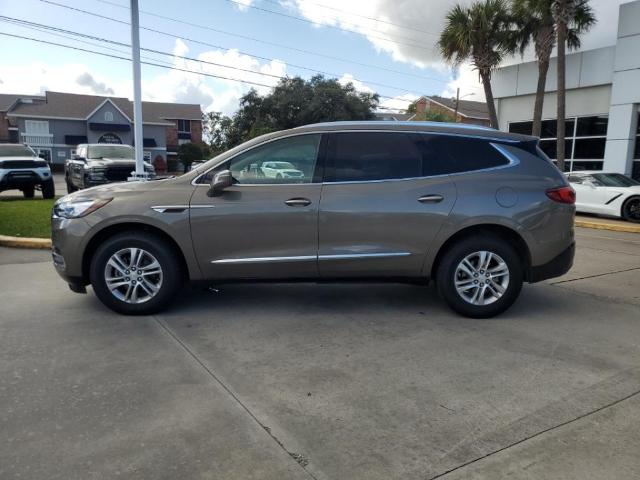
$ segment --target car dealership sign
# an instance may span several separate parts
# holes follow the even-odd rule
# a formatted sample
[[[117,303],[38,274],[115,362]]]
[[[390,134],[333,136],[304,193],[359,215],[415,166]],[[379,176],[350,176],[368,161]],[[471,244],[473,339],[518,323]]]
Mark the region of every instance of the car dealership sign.
[[[123,143],[119,136],[113,133],[105,133],[107,134],[104,134],[98,139],[98,143],[117,144],[121,144]]]

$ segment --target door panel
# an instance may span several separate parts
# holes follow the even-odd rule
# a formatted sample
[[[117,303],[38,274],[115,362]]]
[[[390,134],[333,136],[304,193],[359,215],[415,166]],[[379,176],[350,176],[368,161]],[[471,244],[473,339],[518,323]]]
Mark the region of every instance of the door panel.
[[[209,198],[206,193],[209,187],[199,186],[192,197],[190,212],[193,245],[205,277],[214,279],[267,278],[312,278],[317,276],[318,210],[321,186],[317,184],[285,185],[236,185],[229,188],[219,197]],[[288,205],[286,201],[303,198],[310,200],[310,205]]]
[[[320,211],[319,269],[321,277],[390,276],[419,276],[428,247],[452,209],[456,198],[456,190],[449,178],[445,177],[345,184],[327,184],[323,186]],[[422,196],[442,196],[442,201],[423,203],[419,201]]]
[[[428,177],[426,173],[433,168],[415,135],[400,132],[351,132],[333,134],[329,136],[320,211],[319,234],[319,270],[322,277],[392,276],[419,276],[427,249],[454,205],[456,194],[455,187],[447,175]]]
[[[194,248],[205,278],[219,279],[317,278],[318,218],[321,184],[314,182],[321,135],[315,134],[289,137],[272,141],[241,153],[214,170],[230,169],[235,183],[220,195],[212,198],[207,195],[208,185],[201,185],[196,188],[190,203],[190,218]],[[267,177],[262,170],[262,164],[271,161],[289,162],[301,175],[278,178]]]

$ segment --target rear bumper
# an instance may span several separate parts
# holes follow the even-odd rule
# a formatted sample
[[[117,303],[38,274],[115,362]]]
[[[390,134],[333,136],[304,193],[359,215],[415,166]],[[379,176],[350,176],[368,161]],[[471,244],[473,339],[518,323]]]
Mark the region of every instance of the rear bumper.
[[[564,251],[556,257],[547,263],[539,266],[534,266],[529,269],[527,280],[531,283],[539,282],[544,280],[561,276],[568,272],[573,265],[575,253],[575,241]]]

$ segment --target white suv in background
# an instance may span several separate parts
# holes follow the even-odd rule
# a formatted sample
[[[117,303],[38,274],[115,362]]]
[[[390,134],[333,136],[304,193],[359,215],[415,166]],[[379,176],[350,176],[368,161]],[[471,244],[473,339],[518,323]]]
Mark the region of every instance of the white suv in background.
[[[33,198],[35,193],[36,187],[41,190],[43,198],[48,199],[54,198],[55,192],[54,184],[52,174],[48,163],[37,155],[30,147],[22,144],[0,144],[0,191],[16,189],[22,191],[25,198]]]

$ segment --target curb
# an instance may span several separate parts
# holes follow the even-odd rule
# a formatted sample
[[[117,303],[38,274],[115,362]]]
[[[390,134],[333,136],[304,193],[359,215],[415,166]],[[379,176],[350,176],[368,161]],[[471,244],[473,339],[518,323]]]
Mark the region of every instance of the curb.
[[[38,249],[51,249],[52,244],[50,239],[38,238],[16,237],[10,236],[0,235],[0,246],[7,247],[17,248]]]
[[[640,225],[623,225],[615,224],[604,222],[598,222],[582,220],[575,220],[575,226],[578,227],[588,228],[602,230],[631,233],[640,233]]]

